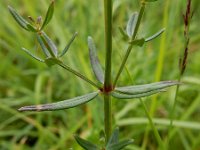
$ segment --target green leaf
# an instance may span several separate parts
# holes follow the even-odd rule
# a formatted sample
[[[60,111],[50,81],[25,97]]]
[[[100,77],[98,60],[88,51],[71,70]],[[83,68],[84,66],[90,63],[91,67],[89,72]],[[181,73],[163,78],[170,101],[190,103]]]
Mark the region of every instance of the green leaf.
[[[24,50],[28,55],[37,60],[41,62],[44,62],[44,60],[43,60],[38,57],[34,55],[28,50],[24,48],[22,48],[23,52]]]
[[[94,73],[98,81],[102,83],[104,82],[104,75],[103,70],[99,62],[99,60],[97,54],[95,45],[93,41],[92,37],[89,36],[88,38],[88,42],[89,52],[91,65]]]
[[[130,42],[129,43],[133,45],[136,45],[142,47],[144,45],[145,41],[145,39],[143,38],[139,39],[137,39]]]
[[[27,25],[28,30],[36,33],[37,31],[32,25],[28,24]]]
[[[129,38],[129,37],[126,33],[122,27],[118,27],[119,30],[124,40],[128,40]]]
[[[99,91],[91,93],[81,96],[66,100],[53,103],[47,104],[36,105],[28,106],[21,107],[21,108],[17,110],[21,111],[51,111],[58,110],[67,109],[78,106],[82,104],[86,103],[90,101],[96,97],[98,95]]]
[[[155,2],[159,0],[157,0],[145,0],[145,2]]]
[[[100,148],[99,148],[94,144],[79,137],[79,136],[76,135],[74,136],[77,142],[80,146],[86,150],[100,150]]]
[[[25,20],[22,16],[17,13],[15,9],[10,6],[8,6],[8,8],[11,14],[17,23],[23,28],[28,31],[34,31],[35,33],[35,30],[33,26]]]
[[[138,98],[145,97],[155,94],[165,91],[163,90],[156,90],[152,91],[144,93],[131,95],[132,94],[123,93],[115,91],[111,92],[111,95],[116,98],[121,99],[129,99]]]
[[[54,10],[54,1],[52,1],[50,5],[46,14],[46,15],[45,19],[41,28],[41,30],[49,23],[53,16]]]
[[[133,13],[129,20],[127,24],[126,30],[127,34],[131,39],[135,31],[136,23],[137,25],[138,16],[138,12],[134,12],[136,13]]]
[[[42,32],[41,37],[42,37],[42,41],[43,41],[46,47],[49,51],[52,57],[57,57],[57,52],[58,52],[57,48],[53,42],[47,35],[45,32]]]
[[[50,57],[50,58],[45,59],[45,61],[44,61],[47,65],[47,66],[51,67],[50,66],[58,64],[59,64],[63,63],[58,59],[54,57]]]
[[[119,128],[116,128],[113,132],[107,144],[107,146],[111,145],[112,144],[118,143],[119,139]]]
[[[43,41],[41,36],[40,35],[36,35],[38,41],[42,49],[42,50],[45,55],[45,56],[50,57],[51,57],[51,56],[48,49],[46,47],[45,43]]]
[[[162,82],[157,82],[148,84],[138,85],[123,87],[119,87],[115,88],[116,91],[126,94],[134,95],[139,94],[143,94],[153,91],[158,90],[158,91],[166,88],[172,86],[180,84],[180,82],[174,81],[160,81]]]
[[[59,56],[60,57],[62,57],[68,50],[76,37],[78,33],[76,32],[70,40],[68,44],[67,44],[65,48]]]
[[[106,146],[106,150],[120,150],[133,143],[134,140],[132,139],[128,140],[126,140],[113,144],[112,144],[107,147]]]
[[[156,38],[160,35],[165,31],[165,28],[162,29],[150,37],[146,38],[145,41],[146,42],[148,42]]]

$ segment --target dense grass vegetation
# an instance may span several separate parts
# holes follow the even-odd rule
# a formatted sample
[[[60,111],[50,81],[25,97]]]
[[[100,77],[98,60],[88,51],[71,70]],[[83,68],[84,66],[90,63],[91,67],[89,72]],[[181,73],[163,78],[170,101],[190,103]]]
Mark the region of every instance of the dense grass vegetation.
[[[74,77],[61,68],[55,67],[50,68],[32,59],[21,50],[21,46],[32,50],[33,53],[41,55],[41,51],[36,43],[36,37],[27,33],[18,26],[12,18],[7,9],[7,5],[10,5],[17,9],[25,17],[31,15],[34,19],[41,14],[44,16],[49,3],[49,0],[36,0],[32,1],[22,0],[10,1],[12,0],[2,0],[0,3],[0,14],[1,18],[0,27],[0,60],[1,58],[0,70],[0,149],[18,150],[25,149],[67,149],[72,148],[76,150],[80,149],[78,145],[74,140],[72,134],[77,133],[82,137],[98,142],[99,131],[103,128],[103,113],[100,113],[103,108],[103,102],[100,97],[93,101],[85,105],[72,109],[53,112],[31,113],[21,113],[17,111],[18,108],[25,105],[44,103],[66,99],[92,91],[91,87],[83,81]],[[186,11],[186,0],[171,0],[163,1],[161,0],[153,4],[148,4],[140,30],[140,35],[144,35],[149,36],[165,26],[166,31],[161,37],[147,44],[141,48],[134,48],[128,61],[128,64],[120,77],[118,85],[125,85],[148,83],[153,81],[170,80],[176,80],[178,77],[178,71],[179,57],[183,54],[184,46],[183,30],[184,30],[182,14]],[[79,34],[68,53],[63,59],[64,62],[75,68],[90,78],[94,78],[89,62],[87,42],[87,36],[90,35],[94,38],[102,64],[104,64],[104,37],[103,2],[100,0],[56,0],[55,13],[52,21],[45,30],[56,43],[60,49],[63,49],[66,43],[71,37],[76,30]],[[200,149],[200,69],[200,53],[199,49],[200,45],[200,31],[199,27],[200,7],[198,0],[193,0],[193,9],[195,10],[192,22],[190,35],[191,39],[188,62],[186,71],[182,79],[184,83],[180,88],[175,115],[174,127],[171,133],[169,149],[175,150],[178,149],[195,150]],[[132,138],[135,140],[134,144],[126,149],[137,150],[142,147],[145,149],[158,149],[157,143],[150,127],[143,108],[139,100],[125,102],[118,100],[113,100],[113,107],[115,114],[115,124],[120,127],[121,138]],[[114,0],[113,47],[113,76],[115,76],[118,67],[124,54],[126,47],[118,30],[118,26],[124,27],[131,13],[139,9],[139,0]],[[154,119],[157,128],[164,142],[168,135],[169,115],[172,109],[172,104],[174,99],[176,86],[164,93],[149,97],[144,99],[149,111]]]

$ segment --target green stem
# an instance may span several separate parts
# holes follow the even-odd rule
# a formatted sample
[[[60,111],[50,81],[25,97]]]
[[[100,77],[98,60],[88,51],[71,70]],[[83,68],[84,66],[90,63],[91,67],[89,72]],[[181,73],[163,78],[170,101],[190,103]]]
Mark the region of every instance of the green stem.
[[[59,67],[60,66],[70,72],[74,74],[75,75],[88,83],[98,89],[101,89],[101,86],[100,86],[89,79],[80,73],[68,66],[62,63],[59,63]]]
[[[106,94],[112,90],[111,69],[111,65],[112,53],[112,0],[104,0],[104,7],[105,25],[105,47],[106,51],[105,68],[105,73],[104,90]],[[112,108],[111,104],[112,104],[110,95],[105,94],[104,97],[104,116],[105,126],[106,142],[107,142],[111,134],[112,128]]]
[[[107,143],[109,139],[112,132],[112,102],[111,97],[110,95],[106,95],[105,93],[104,98],[104,123],[105,129],[106,139],[106,143]]]
[[[122,72],[127,60],[129,55],[130,55],[131,49],[132,51],[133,46],[134,45],[130,44],[127,49],[126,53],[121,64],[118,72],[116,76],[114,81],[113,86],[114,88],[116,85],[118,80],[121,73]],[[142,3],[142,5],[140,9],[138,18],[135,29],[134,33],[131,39],[132,42],[136,37],[141,21],[144,11],[145,7],[145,3]]]

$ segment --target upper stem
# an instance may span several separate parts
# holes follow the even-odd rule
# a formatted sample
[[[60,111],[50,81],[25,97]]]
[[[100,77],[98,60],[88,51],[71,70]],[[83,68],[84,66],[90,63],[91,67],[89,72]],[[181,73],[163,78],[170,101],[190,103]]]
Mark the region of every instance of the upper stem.
[[[105,25],[105,47],[106,51],[105,68],[105,72],[104,89],[105,93],[104,98],[104,122],[106,138],[106,142],[107,144],[108,140],[110,137],[112,129],[112,104],[111,97],[108,93],[112,90],[111,70],[112,69],[111,65],[112,55],[112,0],[104,0],[104,7]]]
[[[104,0],[104,7],[105,23],[105,47],[106,51],[105,68],[105,79],[104,83],[105,89],[110,88],[111,84],[112,84],[111,81],[111,67],[112,51],[112,0]]]
[[[133,46],[131,43],[128,47],[128,48],[121,64],[118,72],[115,78],[113,85],[113,87],[115,87],[119,78],[120,75],[125,65],[129,55],[130,55],[131,49],[132,51]],[[138,18],[135,29],[134,33],[131,39],[132,42],[136,37],[141,21],[144,11],[145,7],[145,3],[143,2],[140,4],[143,6],[141,6]]]

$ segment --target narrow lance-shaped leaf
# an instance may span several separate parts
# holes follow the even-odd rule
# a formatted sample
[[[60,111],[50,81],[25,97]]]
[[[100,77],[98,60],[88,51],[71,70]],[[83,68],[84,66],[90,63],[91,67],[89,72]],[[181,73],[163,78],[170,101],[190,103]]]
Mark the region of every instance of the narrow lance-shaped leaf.
[[[156,38],[160,35],[165,31],[165,28],[162,29],[150,37],[146,38],[145,41],[146,42],[148,42]]]
[[[132,139],[128,140],[124,140],[114,144],[112,144],[107,147],[106,146],[106,150],[120,150],[133,143],[134,140]]]
[[[129,37],[123,29],[122,27],[118,27],[119,30],[122,35],[124,40],[128,40],[129,38]]]
[[[41,30],[49,23],[53,16],[54,10],[54,1],[52,1],[50,5],[46,14],[46,15],[45,19],[41,28]]]
[[[31,24],[27,24],[27,26],[28,30],[33,32],[37,32],[37,31]]]
[[[43,31],[41,36],[43,40],[44,43],[45,41],[45,44],[47,48],[47,49],[51,51],[51,54],[53,54],[53,57],[57,57],[57,53],[58,51],[56,46],[53,42],[48,36],[45,32],[44,33]]]
[[[8,8],[11,14],[17,23],[23,28],[28,31],[35,31],[34,27],[32,26],[31,25],[31,24],[26,21],[22,16],[17,13],[15,9],[10,6],[8,6]]]
[[[51,56],[48,49],[47,50],[46,46],[43,41],[40,35],[36,35],[38,41],[41,47],[43,52],[45,55],[45,56],[50,57],[51,57]]]
[[[45,61],[46,65],[50,67],[50,66],[58,64],[59,64],[63,63],[58,59],[54,57],[52,57],[45,59],[44,63]]]
[[[99,60],[96,52],[96,48],[94,43],[92,37],[88,37],[88,43],[89,51],[90,59],[93,71],[95,75],[99,82],[100,81],[102,84],[104,81],[104,75],[103,70],[99,62]]]
[[[78,34],[77,31],[72,37],[68,43],[65,48],[59,56],[60,57],[61,57],[67,52],[74,40]]]
[[[163,90],[153,90],[155,91],[145,92],[145,93],[130,95],[132,94],[123,93],[115,91],[112,92],[111,95],[116,98],[121,99],[127,99],[140,98],[150,96],[154,94],[155,94],[165,91]]]
[[[19,111],[51,111],[58,110],[67,109],[78,106],[79,105],[86,103],[93,99],[98,95],[99,91],[91,93],[81,96],[66,100],[53,103],[47,104],[35,105],[29,106],[25,106],[20,108]]]
[[[24,48],[22,48],[23,52],[24,50],[28,55],[37,60],[41,62],[44,62],[44,60],[43,60],[38,57],[34,55],[28,50]]]
[[[107,144],[107,146],[111,145],[112,144],[118,143],[119,139],[119,128],[116,128],[113,132]]]
[[[174,85],[180,84],[179,82],[175,81],[160,81],[162,82],[149,83],[151,84],[138,85],[123,87],[117,87],[115,90],[119,92],[133,95],[137,94],[141,94],[149,92],[156,90],[160,90]]]
[[[133,13],[129,20],[127,24],[126,30],[127,34],[131,39],[133,35],[134,34],[136,25],[137,23],[138,17],[138,13],[136,12],[134,13]]]
[[[129,43],[133,45],[136,45],[142,47],[144,45],[145,41],[145,39],[143,38],[139,39],[137,39],[130,42]]]
[[[94,144],[79,137],[79,136],[76,135],[74,136],[77,142],[80,146],[86,150],[100,150],[100,148],[99,148]]]
[[[144,0],[147,2],[155,2],[159,0],[157,0]]]

